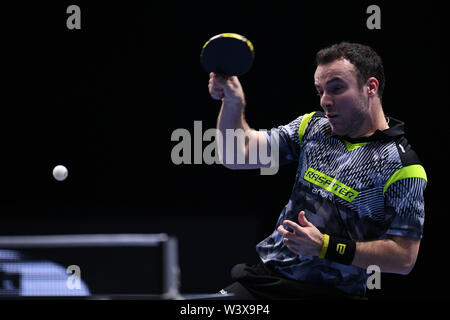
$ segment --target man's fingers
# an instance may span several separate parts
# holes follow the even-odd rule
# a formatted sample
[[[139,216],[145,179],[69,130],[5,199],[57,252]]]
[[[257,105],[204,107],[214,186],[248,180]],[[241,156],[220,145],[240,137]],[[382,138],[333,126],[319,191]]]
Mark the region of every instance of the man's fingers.
[[[222,100],[224,97],[223,93],[222,95],[213,95],[212,93],[211,97],[216,100]]]
[[[288,231],[284,229],[282,225],[280,225],[277,229],[277,230],[280,234],[284,236],[288,233],[289,233]]]
[[[219,82],[214,80],[210,80],[208,86],[211,92],[212,91],[219,90],[223,92],[226,88],[226,85],[224,84],[219,83]]]
[[[287,230],[282,226],[284,225],[280,225],[277,229],[277,230],[282,236],[292,240],[295,239],[295,235],[291,232]]]
[[[283,237],[283,241],[286,243],[290,243],[291,244],[293,243],[297,240],[295,235],[291,232],[287,230],[280,225],[277,230]]]
[[[214,73],[210,73],[210,77],[208,85],[209,92],[212,97],[216,99],[222,99],[226,98],[231,101],[233,100],[240,103],[245,104],[245,99],[243,91],[237,76],[228,77]]]
[[[217,100],[221,100],[225,95],[224,96],[224,91],[220,89],[213,89],[211,90],[210,91],[211,97]]]
[[[301,226],[304,227],[311,226],[312,224],[307,220],[306,215],[304,211],[300,211],[299,215],[298,216],[298,220]]]
[[[210,83],[221,88],[224,88],[227,84],[227,78],[223,77],[224,76],[218,75],[213,73],[210,77]]]
[[[291,251],[297,254],[300,254],[301,251],[299,246],[292,243],[288,243],[290,242],[286,243],[287,248]]]
[[[225,97],[224,91],[224,87],[218,82],[216,78],[217,78],[215,74],[211,72],[210,75],[209,86],[208,84],[210,94],[213,99],[220,100]]]
[[[304,233],[302,229],[302,227],[295,223],[289,220],[285,220],[284,222],[283,220],[283,225],[292,228],[296,233],[300,234],[302,234]]]

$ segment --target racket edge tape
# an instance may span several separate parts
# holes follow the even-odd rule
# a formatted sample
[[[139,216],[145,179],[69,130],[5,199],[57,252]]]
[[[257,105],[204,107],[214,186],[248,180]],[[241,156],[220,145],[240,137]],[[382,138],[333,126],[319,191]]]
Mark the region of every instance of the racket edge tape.
[[[202,54],[204,49],[211,41],[221,37],[228,37],[237,39],[245,42],[248,46],[252,53],[254,54],[254,47],[251,41],[249,40],[245,37],[241,35],[234,33],[222,33],[212,37],[203,45],[202,50]]]
[[[211,42],[217,39],[222,38],[233,38],[241,41],[245,43],[251,54],[251,62],[248,68],[249,70],[253,63],[254,55],[254,47],[251,41],[246,38],[246,37],[236,33],[222,33],[216,35],[212,37],[203,45],[200,56],[202,62],[205,50]],[[202,65],[204,65],[203,61],[202,63]]]

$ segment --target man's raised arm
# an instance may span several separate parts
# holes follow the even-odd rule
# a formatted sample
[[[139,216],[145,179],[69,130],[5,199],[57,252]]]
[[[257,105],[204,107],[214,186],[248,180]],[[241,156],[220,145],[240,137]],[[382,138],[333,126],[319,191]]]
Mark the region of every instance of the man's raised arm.
[[[222,104],[217,121],[217,128],[220,138],[216,139],[218,148],[220,162],[229,169],[256,169],[271,166],[261,161],[260,154],[270,155],[270,147],[264,133],[250,128],[246,121],[244,112],[246,103],[244,93],[241,84],[236,76],[226,78],[222,76],[211,73],[208,87],[211,97],[217,100],[222,100]]]

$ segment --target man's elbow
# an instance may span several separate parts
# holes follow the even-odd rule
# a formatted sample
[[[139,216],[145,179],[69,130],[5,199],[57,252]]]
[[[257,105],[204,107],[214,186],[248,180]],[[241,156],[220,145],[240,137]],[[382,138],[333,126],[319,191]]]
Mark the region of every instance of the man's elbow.
[[[398,273],[402,275],[408,275],[413,269],[415,265],[416,259],[417,258],[416,256],[408,255],[402,259],[402,262],[400,266],[399,271]]]
[[[243,167],[241,165],[233,164],[222,163],[224,162],[220,163],[226,168],[232,170],[236,170],[243,169]]]
[[[221,164],[228,169],[235,170],[250,170],[263,168],[266,167],[261,165],[255,164],[227,164],[222,162]]]
[[[229,154],[220,147],[219,150],[217,159],[219,164],[223,165],[225,168],[233,170],[244,169],[245,169],[245,165],[247,160],[246,154],[246,151],[240,151],[239,156],[238,154],[233,152],[234,153]]]
[[[225,167],[225,168],[233,170],[243,169],[243,164],[241,164],[236,162],[235,159],[224,159],[222,155],[219,155],[218,159],[218,163]],[[245,166],[245,163],[244,164]]]
[[[407,238],[403,237],[394,237],[391,239],[395,245],[395,250],[391,254],[392,257],[395,257],[395,263],[393,272],[404,275],[408,275],[413,269],[415,265],[416,261],[418,257],[420,243],[420,239]]]
[[[219,154],[218,161],[218,163],[222,165],[228,169],[235,170],[241,170],[258,169],[268,167],[270,167],[270,163],[266,165],[260,163],[259,158],[255,161],[251,159],[249,159],[248,154],[246,151],[244,157],[236,157],[236,156],[229,158],[224,158],[222,154]]]

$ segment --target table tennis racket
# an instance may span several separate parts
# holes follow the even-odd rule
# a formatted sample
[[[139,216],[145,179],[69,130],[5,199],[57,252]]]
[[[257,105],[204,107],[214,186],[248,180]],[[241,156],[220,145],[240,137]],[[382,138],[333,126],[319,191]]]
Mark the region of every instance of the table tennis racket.
[[[200,58],[202,66],[208,73],[213,72],[226,77],[243,75],[249,71],[254,61],[254,48],[252,43],[248,39],[241,35],[234,33],[222,33],[210,38],[204,45],[202,49]]]

